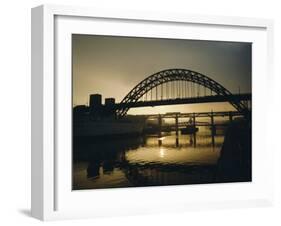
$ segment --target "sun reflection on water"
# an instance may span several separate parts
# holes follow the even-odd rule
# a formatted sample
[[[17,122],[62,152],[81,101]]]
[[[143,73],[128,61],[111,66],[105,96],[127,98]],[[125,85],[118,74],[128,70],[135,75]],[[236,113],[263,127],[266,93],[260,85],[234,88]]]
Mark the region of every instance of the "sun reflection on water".
[[[164,158],[165,154],[165,149],[162,147],[160,147],[160,157],[163,158]]]

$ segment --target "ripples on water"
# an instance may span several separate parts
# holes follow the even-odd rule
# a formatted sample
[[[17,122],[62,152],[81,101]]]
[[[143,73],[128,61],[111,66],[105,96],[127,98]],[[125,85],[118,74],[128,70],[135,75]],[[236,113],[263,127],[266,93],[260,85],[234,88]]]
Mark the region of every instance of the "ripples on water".
[[[196,148],[190,141],[190,135],[179,135],[177,143],[175,134],[164,134],[160,139],[156,136],[121,139],[100,140],[91,142],[83,143],[74,142],[73,179],[73,189],[84,189],[105,188],[122,187],[143,186],[166,185],[194,184],[201,183],[209,183],[214,182],[215,170],[216,164],[220,154],[220,150],[224,139],[224,135],[217,135],[215,138],[215,146],[213,147],[211,140],[210,131],[206,129],[197,133]]]

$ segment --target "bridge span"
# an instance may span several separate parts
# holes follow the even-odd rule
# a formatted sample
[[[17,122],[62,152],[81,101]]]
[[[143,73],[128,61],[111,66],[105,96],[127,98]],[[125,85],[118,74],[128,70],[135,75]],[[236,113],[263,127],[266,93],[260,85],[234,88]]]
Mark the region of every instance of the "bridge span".
[[[166,99],[142,101],[123,103],[125,102],[117,103],[112,107],[116,110],[118,110],[128,108],[147,107],[151,106],[149,107],[168,105],[192,104],[204,103],[221,102],[232,102],[251,101],[251,95],[250,93],[247,93],[243,94],[235,94],[227,95],[221,96],[223,95],[205,96],[192,97],[186,98]]]
[[[171,104],[205,103],[212,102],[221,102],[225,101],[230,103],[237,111],[246,113],[248,110],[248,106],[243,102],[251,100],[251,94],[234,94],[216,81],[205,75],[201,74],[201,73],[186,69],[168,69],[156,73],[149,76],[136,85],[123,99],[118,106],[117,112],[117,116],[121,117],[125,115],[131,107],[151,106],[155,106]],[[150,102],[148,100],[150,96]]]

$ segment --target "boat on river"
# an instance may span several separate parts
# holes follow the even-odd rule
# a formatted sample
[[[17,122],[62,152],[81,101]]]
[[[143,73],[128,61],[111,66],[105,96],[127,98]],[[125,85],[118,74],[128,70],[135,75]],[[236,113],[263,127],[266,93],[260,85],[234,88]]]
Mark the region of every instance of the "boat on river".
[[[192,125],[187,125],[186,127],[181,129],[181,134],[193,134],[199,131],[199,130],[196,126]]]

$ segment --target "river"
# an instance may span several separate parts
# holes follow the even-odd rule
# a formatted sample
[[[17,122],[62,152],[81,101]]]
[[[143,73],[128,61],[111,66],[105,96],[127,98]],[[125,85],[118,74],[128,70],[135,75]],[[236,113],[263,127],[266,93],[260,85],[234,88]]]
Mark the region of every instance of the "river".
[[[174,185],[208,183],[215,182],[215,174],[216,164],[219,157],[224,138],[223,133],[215,135],[215,146],[212,145],[211,134],[210,129],[202,126],[196,136],[196,148],[190,135],[179,135],[178,140],[175,133],[168,133],[164,134],[160,137],[156,136],[143,136],[135,138],[109,139],[101,139],[89,142],[74,142],[73,148],[73,181],[72,179],[73,190],[82,189],[115,188],[124,187]]]

